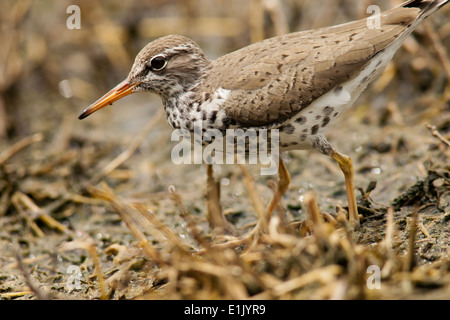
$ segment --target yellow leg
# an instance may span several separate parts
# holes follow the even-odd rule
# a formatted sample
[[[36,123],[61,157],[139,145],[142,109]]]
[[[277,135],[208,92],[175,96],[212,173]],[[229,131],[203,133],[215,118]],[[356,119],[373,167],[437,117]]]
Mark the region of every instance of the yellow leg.
[[[220,234],[225,233],[237,234],[233,227],[226,219],[223,214],[220,202],[220,184],[214,180],[213,171],[212,165],[208,164],[206,165],[207,171],[207,218],[210,226],[213,231]]]
[[[279,171],[278,169],[279,178],[276,191],[267,209],[267,213],[266,215],[268,220],[269,220],[274,209],[278,204],[281,201],[282,197],[288,189],[290,182],[290,176],[281,158],[279,158]]]
[[[351,225],[356,226],[360,224],[357,206],[355,193],[353,164],[351,158],[346,155],[340,153],[333,149],[331,156],[335,161],[337,161],[343,173],[345,178],[347,198],[348,199],[349,217],[349,221]]]

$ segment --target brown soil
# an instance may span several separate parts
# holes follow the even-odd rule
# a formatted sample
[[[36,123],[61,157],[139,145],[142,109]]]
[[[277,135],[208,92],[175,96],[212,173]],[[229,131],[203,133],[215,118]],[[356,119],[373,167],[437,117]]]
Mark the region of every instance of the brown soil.
[[[239,236],[222,236],[212,233],[206,219],[206,171],[204,165],[174,165],[169,157],[174,144],[158,98],[149,94],[133,95],[80,122],[76,118],[84,108],[125,77],[136,53],[151,37],[174,32],[161,27],[161,16],[176,21],[189,20],[185,33],[199,42],[211,58],[248,44],[251,39],[273,35],[283,24],[276,19],[277,11],[266,11],[263,22],[258,28],[256,9],[237,1],[219,2],[158,0],[151,3],[112,1],[108,2],[78,1],[82,14],[81,30],[66,29],[67,3],[58,1],[11,2],[1,15],[2,26],[0,56],[0,174],[0,299],[229,299],[450,299],[450,176],[449,155],[450,113],[449,58],[439,55],[440,49],[450,51],[450,7],[434,16],[407,41],[383,75],[329,131],[329,140],[337,149],[353,158],[361,225],[353,230],[345,219],[346,196],[343,176],[334,161],[316,152],[298,151],[284,155],[292,180],[281,206],[263,234],[244,240],[258,220],[243,179],[243,171],[236,165],[215,166],[215,176],[221,186],[221,204],[225,214],[238,231]],[[318,8],[317,1],[283,1],[290,31],[344,22],[364,15],[364,8],[355,7],[353,0]],[[271,201],[274,176],[259,176],[259,167],[248,165],[247,169],[253,178],[257,193],[264,205]],[[210,17],[210,36],[198,30],[199,17]],[[371,266],[380,271],[380,289],[371,287]],[[70,82],[71,95],[62,89]],[[316,203],[321,213],[308,208]],[[315,214],[320,223],[310,223]],[[114,165],[120,155],[125,158]],[[255,22],[252,30],[247,21]]]

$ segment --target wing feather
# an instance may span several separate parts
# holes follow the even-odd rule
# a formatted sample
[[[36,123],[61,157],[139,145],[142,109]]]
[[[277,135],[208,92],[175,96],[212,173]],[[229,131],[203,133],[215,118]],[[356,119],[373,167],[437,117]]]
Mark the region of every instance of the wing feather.
[[[268,39],[221,57],[213,62],[215,70],[219,70],[209,86],[213,88],[220,88],[232,90],[223,107],[227,116],[243,126],[269,126],[283,122],[307,107],[315,100],[337,86],[357,76],[377,53],[383,50],[404,33],[407,28],[418,16],[418,8],[395,8],[382,13],[380,29],[368,29],[367,18],[338,26],[294,33]]]

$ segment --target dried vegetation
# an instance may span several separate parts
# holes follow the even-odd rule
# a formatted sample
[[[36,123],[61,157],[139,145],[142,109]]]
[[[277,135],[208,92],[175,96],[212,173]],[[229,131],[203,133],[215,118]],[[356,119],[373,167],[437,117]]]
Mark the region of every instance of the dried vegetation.
[[[258,209],[265,206],[272,193],[273,181],[257,174],[259,168],[231,166],[216,168],[221,191],[222,209],[237,230],[237,235],[212,234],[206,219],[205,170],[203,166],[176,166],[170,162],[170,132],[161,114],[159,101],[148,95],[125,101],[80,123],[76,118],[82,109],[125,76],[137,51],[152,38],[181,31],[197,40],[212,57],[275,34],[333,24],[364,16],[370,1],[330,1],[318,7],[317,1],[295,1],[257,0],[245,1],[159,0],[146,3],[139,1],[78,1],[83,14],[82,30],[68,30],[65,26],[67,2],[61,1],[8,1],[9,9],[1,11],[0,58],[0,299],[409,299],[450,299],[450,169],[449,164],[450,102],[450,8],[446,8],[425,23],[407,42],[383,75],[333,129],[330,141],[354,159],[362,225],[354,230],[347,224],[343,179],[334,163],[321,155],[307,152],[294,152],[285,157],[293,181],[282,203],[262,228],[255,229]],[[378,1],[383,8],[390,8],[396,1]],[[379,271],[380,289],[373,277]]]

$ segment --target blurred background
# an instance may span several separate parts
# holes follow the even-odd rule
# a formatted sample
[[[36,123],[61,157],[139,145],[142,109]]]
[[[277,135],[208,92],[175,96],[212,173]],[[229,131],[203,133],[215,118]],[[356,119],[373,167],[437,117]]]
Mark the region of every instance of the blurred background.
[[[15,261],[15,253],[9,244],[18,243],[25,256],[51,252],[67,238],[42,222],[32,227],[37,214],[45,213],[72,230],[87,232],[101,249],[112,243],[132,241],[125,227],[118,231],[117,215],[104,203],[87,200],[86,185],[105,181],[122,197],[146,199],[149,208],[180,235],[187,232],[174,205],[167,197],[167,189],[176,188],[184,199],[186,207],[197,215],[205,229],[205,169],[201,165],[175,166],[170,159],[170,152],[174,145],[170,140],[171,131],[164,116],[159,116],[162,106],[159,97],[149,94],[132,95],[81,121],[76,118],[83,110],[126,77],[138,52],[153,39],[169,34],[182,34],[195,40],[212,59],[252,43],[275,35],[333,25],[368,16],[366,9],[373,3],[385,11],[403,1],[393,0],[129,0],[94,1],[90,0],[5,0],[0,11],[0,252],[0,268]],[[440,163],[448,170],[448,150],[425,125],[432,124],[445,139],[450,133],[450,4],[421,25],[406,41],[382,76],[370,86],[357,102],[330,130],[330,142],[340,151],[351,156],[355,164],[357,187],[365,190],[371,180],[379,182],[370,195],[376,203],[385,206],[419,179],[426,177],[431,164]],[[294,219],[301,219],[303,194],[310,189],[315,191],[322,210],[334,212],[336,204],[347,205],[342,173],[333,161],[315,152],[291,152],[284,158],[293,179],[284,203]],[[221,186],[223,208],[226,214],[235,215],[243,225],[256,219],[241,179],[241,173],[236,166],[220,166],[215,169]],[[259,177],[259,168],[250,168],[258,184],[258,191],[264,201],[269,201],[273,193],[266,182],[273,177]],[[120,165],[109,171],[105,169],[116,157],[133,145],[134,149]],[[80,7],[80,29],[69,29],[76,12],[67,9],[72,5]],[[377,238],[377,231],[363,236]]]
[[[378,1],[324,0],[318,5],[317,1],[301,0],[220,0],[212,1],[206,0],[96,1],[42,1],[23,0],[4,2],[1,14],[0,81],[0,137],[3,141],[27,135],[42,129],[41,125],[52,122],[66,124],[64,116],[73,119],[82,109],[126,77],[136,55],[145,44],[158,37],[174,33],[186,35],[197,41],[211,59],[249,44],[277,34],[332,25],[367,16],[366,8],[375,2],[383,11],[401,2],[392,0]],[[449,66],[443,66],[433,50],[433,45],[422,27],[420,40],[409,39],[406,46],[409,54],[399,66],[397,80],[410,82],[404,90],[408,93],[419,87],[421,93],[431,88],[443,91]],[[436,27],[436,34],[447,49],[450,35],[449,9],[445,8],[442,13],[431,19]],[[81,11],[80,29],[67,29],[73,13],[66,12],[70,5],[78,5]],[[131,119],[126,118],[124,122],[137,121],[142,118],[135,114],[141,109],[130,108]],[[107,110],[89,121],[97,123],[113,110]],[[148,94],[146,97],[133,97],[143,102],[158,100]],[[420,44],[423,39],[425,46],[431,49],[425,51]],[[50,126],[53,133],[56,127]]]

